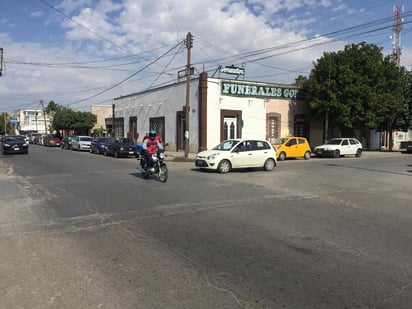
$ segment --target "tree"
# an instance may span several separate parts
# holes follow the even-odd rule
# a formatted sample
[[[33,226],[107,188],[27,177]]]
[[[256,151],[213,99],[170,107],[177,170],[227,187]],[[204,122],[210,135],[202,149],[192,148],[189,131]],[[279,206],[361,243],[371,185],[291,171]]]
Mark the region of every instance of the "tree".
[[[96,124],[97,120],[97,116],[89,112],[74,111],[70,108],[64,107],[57,105],[56,107],[52,125],[55,130],[74,130],[75,134],[82,135],[87,135],[92,127]]]
[[[308,79],[303,82],[303,91],[311,109],[311,115],[313,119],[322,120],[326,122],[325,128],[332,127],[339,128],[342,135],[353,135],[355,130],[370,129],[393,129],[399,118],[404,115],[405,105],[401,96],[402,90],[401,83],[403,72],[389,58],[382,55],[381,48],[375,45],[362,43],[347,45],[343,51],[333,52],[325,52],[321,58],[315,63]]]
[[[12,132],[12,126],[10,122],[10,116],[6,113],[4,112],[0,114],[0,134],[7,134],[11,132]]]

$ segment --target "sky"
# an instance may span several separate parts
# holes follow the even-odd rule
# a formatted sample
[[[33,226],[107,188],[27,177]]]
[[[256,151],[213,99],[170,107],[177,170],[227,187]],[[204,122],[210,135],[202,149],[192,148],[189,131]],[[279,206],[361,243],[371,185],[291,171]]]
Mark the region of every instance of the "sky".
[[[185,40],[189,31],[193,36],[193,46],[190,51],[190,57],[195,76],[206,70],[210,76],[229,78],[235,77],[218,73],[219,66],[245,67],[245,75],[239,79],[285,84],[292,84],[299,75],[309,76],[314,63],[326,52],[343,50],[346,45],[364,43],[379,45],[384,55],[391,55],[394,17],[393,8],[398,7],[402,9],[403,24],[400,37],[402,50],[401,65],[412,70],[412,4],[382,0],[175,0],[1,0],[0,11],[0,46],[3,50],[2,75],[0,79],[0,112],[14,113],[20,109],[41,109],[41,101],[46,105],[51,101],[77,110],[90,111],[91,105],[111,105],[114,98],[170,84],[179,81],[179,74],[185,70],[188,49]]]

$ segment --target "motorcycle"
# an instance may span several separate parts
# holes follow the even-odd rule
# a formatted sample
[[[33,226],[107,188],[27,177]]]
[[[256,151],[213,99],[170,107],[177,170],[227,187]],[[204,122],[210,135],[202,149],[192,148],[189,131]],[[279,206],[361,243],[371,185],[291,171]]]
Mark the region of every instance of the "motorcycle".
[[[148,179],[150,176],[154,176],[160,181],[164,183],[167,181],[168,177],[168,170],[167,166],[165,162],[165,155],[163,151],[158,151],[157,153],[147,157],[148,156],[142,156],[140,160],[144,160],[142,170],[142,175],[144,179]]]

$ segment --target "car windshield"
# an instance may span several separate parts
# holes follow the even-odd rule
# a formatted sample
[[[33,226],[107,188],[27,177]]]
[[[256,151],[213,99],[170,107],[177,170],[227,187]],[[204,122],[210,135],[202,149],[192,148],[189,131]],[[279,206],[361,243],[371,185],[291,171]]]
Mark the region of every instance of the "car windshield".
[[[108,139],[105,137],[99,137],[98,140],[98,142],[104,142]]]
[[[212,148],[212,150],[215,150],[230,151],[238,142],[239,144],[239,140],[227,140]]]
[[[338,145],[340,144],[342,140],[340,139],[333,139],[329,140],[326,144],[331,145]]]
[[[24,137],[22,136],[7,136],[6,139],[6,141],[24,141]]]
[[[274,138],[273,144],[277,144],[278,145],[284,144],[287,140],[287,138],[276,138],[275,140]]]
[[[80,137],[79,140],[82,141],[92,141],[92,137]]]
[[[117,141],[119,143],[126,144],[133,143],[133,141],[131,139],[127,138],[118,138]]]

